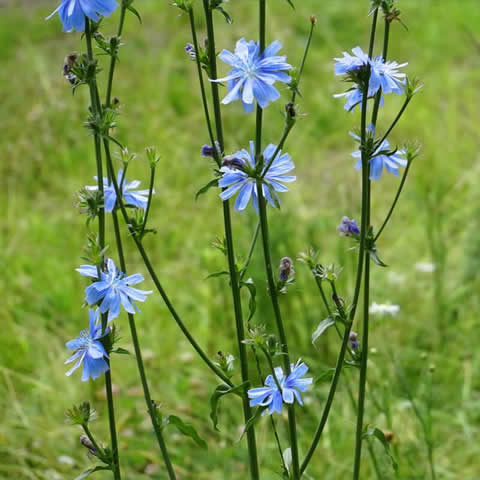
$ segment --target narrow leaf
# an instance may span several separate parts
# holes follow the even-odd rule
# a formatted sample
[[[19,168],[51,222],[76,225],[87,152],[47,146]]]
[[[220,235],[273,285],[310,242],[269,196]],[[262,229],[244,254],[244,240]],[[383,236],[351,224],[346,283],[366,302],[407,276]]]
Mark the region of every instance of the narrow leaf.
[[[207,192],[210,188],[214,187],[218,187],[218,179],[214,179],[210,181],[197,192],[195,196],[195,200],[197,201],[199,196]]]
[[[227,271],[218,271],[220,272],[215,272],[211,274],[210,274],[205,278],[207,279],[219,277],[224,275],[228,275],[231,274]]]
[[[372,437],[376,438],[381,442],[385,450],[385,452],[392,464],[392,466],[395,471],[398,469],[398,465],[390,450],[390,445],[385,436],[382,430],[375,427],[370,427],[366,424],[365,430],[362,436],[363,438]]]
[[[247,323],[248,325],[253,316],[256,310],[256,287],[252,278],[250,278],[244,282],[241,283],[241,286],[244,286],[248,288],[250,294],[249,307],[249,315],[247,319]]]
[[[329,368],[318,377],[315,380],[315,384],[323,382],[330,382],[333,377],[335,370],[335,368]]]
[[[120,347],[119,347],[115,349],[110,353],[114,353],[128,355],[131,353],[128,350]]]
[[[232,24],[233,22],[233,21],[229,14],[220,6],[219,6],[215,8],[220,11],[223,15],[224,16],[226,21],[228,24]]]
[[[110,470],[110,468],[109,467],[97,466],[86,470],[81,474],[74,479],[75,480],[83,480],[93,473],[103,470]]]
[[[128,10],[134,14],[137,18],[139,21],[141,25],[142,21],[141,17],[139,13],[135,8],[130,5],[127,9]]]
[[[257,408],[253,416],[249,419],[245,425],[241,436],[239,440],[240,442],[244,436],[250,428],[256,424],[260,419],[262,415],[264,408],[260,407],[258,408]]]
[[[320,322],[320,323],[312,335],[312,343],[315,343],[322,334],[329,328],[335,324],[335,319],[329,316]]]
[[[287,3],[293,8],[291,9],[295,9],[295,7],[292,1],[293,0],[287,0]]]
[[[204,449],[208,449],[207,443],[201,438],[192,424],[184,423],[183,420],[176,416],[170,415],[165,419],[164,423],[165,425],[170,424],[174,425],[180,433],[186,436],[191,438],[198,446]]]
[[[215,430],[220,431],[217,427],[218,423],[218,405],[220,398],[228,394],[234,393],[240,395],[243,390],[248,383],[248,381],[237,386],[232,388],[225,384],[222,384],[216,387],[216,388],[210,399],[210,404],[211,408],[210,417],[212,420]]]
[[[388,265],[386,264],[379,258],[376,247],[374,247],[368,250],[370,257],[374,263],[382,267],[387,267]]]

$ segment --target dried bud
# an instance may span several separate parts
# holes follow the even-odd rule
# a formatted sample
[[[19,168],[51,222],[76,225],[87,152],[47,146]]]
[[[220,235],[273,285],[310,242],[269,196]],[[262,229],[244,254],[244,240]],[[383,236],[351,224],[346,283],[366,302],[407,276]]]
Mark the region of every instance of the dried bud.
[[[283,257],[281,260],[280,264],[280,268],[279,277],[280,281],[284,283],[289,279],[293,272],[293,263],[290,257]]]
[[[312,15],[311,17],[310,15],[310,21],[312,25],[316,25],[317,21],[317,20],[316,16]]]
[[[358,340],[358,335],[356,332],[352,331],[351,331],[349,335],[349,340],[352,350],[356,351],[359,349],[360,345],[360,344]]]
[[[385,431],[384,434],[385,438],[388,443],[391,443],[394,439],[394,433],[390,431]]]
[[[80,438],[80,442],[84,447],[88,449],[91,454],[96,455],[97,451],[91,440],[89,439],[87,435],[81,435]]]
[[[115,96],[115,98],[114,96],[112,100],[112,104],[115,108],[116,107],[120,104],[120,102],[119,98]]]
[[[72,85],[75,84],[75,83],[77,79],[76,75],[72,72],[73,67],[78,57],[78,54],[74,52],[74,53],[67,55],[64,60],[62,71],[64,76]]]

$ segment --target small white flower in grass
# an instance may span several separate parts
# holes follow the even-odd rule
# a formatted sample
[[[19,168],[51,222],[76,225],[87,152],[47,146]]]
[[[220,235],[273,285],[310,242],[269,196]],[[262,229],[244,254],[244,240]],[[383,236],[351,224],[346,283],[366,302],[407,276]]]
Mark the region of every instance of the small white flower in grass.
[[[436,266],[434,263],[428,262],[418,262],[415,264],[415,268],[418,272],[425,273],[432,273],[436,270]]]
[[[400,306],[389,303],[383,304],[378,304],[375,302],[373,302],[369,309],[369,313],[373,315],[385,315],[396,316],[399,312],[400,310]]]

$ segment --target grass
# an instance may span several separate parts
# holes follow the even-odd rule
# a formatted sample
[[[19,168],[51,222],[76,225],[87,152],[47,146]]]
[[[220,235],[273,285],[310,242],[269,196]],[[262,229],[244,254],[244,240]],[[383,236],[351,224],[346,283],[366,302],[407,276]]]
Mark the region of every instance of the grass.
[[[423,152],[414,165],[398,208],[378,247],[389,268],[373,270],[373,301],[399,303],[402,312],[394,318],[374,318],[371,343],[378,353],[372,354],[366,422],[394,433],[393,448],[400,465],[398,479],[428,479],[426,450],[422,430],[398,376],[400,367],[413,398],[424,408],[430,365],[434,363],[432,407],[436,467],[439,479],[477,480],[480,399],[478,333],[480,275],[478,106],[480,102],[480,53],[471,36],[479,38],[480,11],[476,0],[403,1],[399,4],[410,31],[394,24],[390,57],[409,61],[408,72],[421,78],[425,85],[393,136],[394,141],[416,138],[423,144]],[[78,442],[79,431],[65,424],[63,412],[73,404],[91,397],[101,417],[93,426],[101,438],[107,440],[106,409],[101,382],[87,384],[64,376],[65,342],[85,326],[86,310],[81,308],[85,283],[76,273],[85,240],[84,220],[75,209],[75,192],[95,175],[92,143],[84,127],[87,89],[80,89],[73,97],[61,74],[63,57],[82,48],[79,35],[62,34],[58,19],[43,21],[54,5],[40,1],[34,5],[21,3],[0,7],[0,94],[1,203],[5,210],[0,222],[2,239],[0,288],[6,293],[0,315],[0,479],[71,479],[91,464]],[[156,144],[162,155],[151,219],[159,233],[145,241],[166,287],[183,318],[212,356],[219,350],[235,353],[233,313],[228,283],[223,279],[204,280],[207,274],[224,268],[223,258],[209,245],[222,232],[221,203],[213,191],[195,202],[194,193],[212,177],[208,162],[199,156],[199,147],[207,141],[193,65],[181,50],[189,39],[188,21],[166,2],[144,1],[139,6],[144,24],[129,16],[114,93],[122,103],[117,136],[142,158],[132,166],[129,177],[149,180],[143,147]],[[273,258],[293,257],[311,245],[319,249],[321,262],[345,265],[339,287],[347,299],[352,293],[354,258],[347,241],[338,238],[335,228],[343,214],[359,217],[359,177],[349,156],[354,145],[347,133],[358,124],[358,115],[343,112],[341,102],[331,97],[343,87],[332,73],[332,57],[358,44],[365,46],[368,34],[367,1],[321,2],[302,0],[294,13],[285,2],[270,2],[268,39],[281,38],[290,63],[298,64],[309,27],[308,16],[316,13],[318,22],[299,102],[303,114],[286,146],[295,161],[298,180],[283,200],[281,212],[271,213]],[[154,396],[166,413],[174,413],[194,424],[210,446],[208,454],[167,428],[168,442],[181,479],[245,479],[245,440],[239,443],[241,419],[238,400],[226,397],[222,404],[219,434],[212,429],[207,401],[217,382],[190,351],[157,294],[151,296],[137,317]],[[166,478],[150,429],[132,356],[117,356],[113,363],[122,463],[126,479]],[[282,301],[293,357],[303,357],[316,377],[333,365],[339,342],[329,333],[313,348],[310,334],[325,315],[308,272],[298,263],[296,287]],[[326,432],[308,472],[311,479],[341,479],[350,477],[355,419],[343,381]],[[251,21],[256,1],[231,2],[234,24],[229,28],[218,15],[218,47],[231,48],[238,37],[256,38],[256,23]],[[252,138],[253,118],[244,116],[237,104],[224,108],[227,151],[234,151]],[[306,451],[329,384],[318,383],[299,415],[300,451]],[[265,480],[278,478],[279,464],[267,421],[257,431]],[[251,272],[260,294],[255,321],[273,326],[259,248],[255,253]],[[381,224],[398,180],[387,175],[374,185],[373,224]],[[252,212],[233,216],[238,255],[246,255],[256,220]],[[282,126],[281,101],[268,108],[264,139],[277,143]],[[402,100],[389,97],[379,125],[385,129]],[[126,239],[129,270],[146,272],[131,243]],[[373,444],[385,480],[395,476],[378,445]],[[433,274],[417,271],[416,262],[432,262],[437,266]],[[127,325],[120,319],[123,346],[131,349]],[[366,454],[364,478],[375,478]],[[356,385],[356,372],[349,371],[350,384]],[[105,26],[113,32],[114,19]]]

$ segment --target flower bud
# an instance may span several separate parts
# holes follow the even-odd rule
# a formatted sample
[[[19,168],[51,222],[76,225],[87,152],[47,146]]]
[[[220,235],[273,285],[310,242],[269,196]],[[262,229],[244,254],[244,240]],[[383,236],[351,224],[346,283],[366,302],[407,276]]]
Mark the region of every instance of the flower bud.
[[[352,331],[351,331],[349,335],[349,340],[352,350],[356,351],[359,349],[360,345],[360,344],[358,340],[358,335],[356,332]]]
[[[80,443],[86,448],[87,448],[92,455],[96,455],[97,451],[91,440],[89,439],[87,435],[81,435],[80,438]]]
[[[222,164],[222,166],[227,167],[232,169],[236,169],[244,171],[245,164],[242,160],[231,155],[229,155],[224,157]]]
[[[316,25],[317,21],[317,20],[316,16],[312,15],[311,17],[310,15],[310,21],[312,25]]]
[[[280,281],[284,283],[288,280],[291,275],[293,271],[293,263],[290,257],[283,257],[281,260],[280,264],[280,268],[279,277]]]

